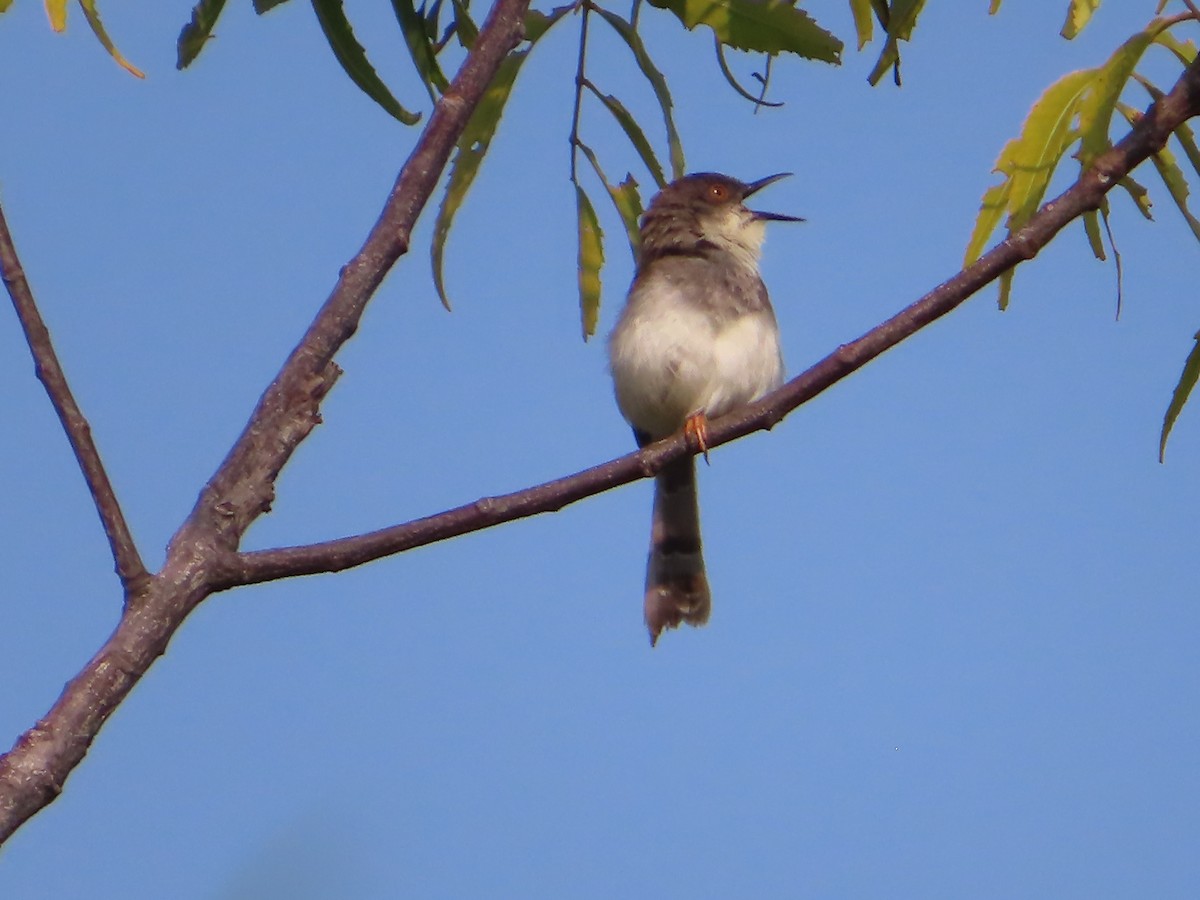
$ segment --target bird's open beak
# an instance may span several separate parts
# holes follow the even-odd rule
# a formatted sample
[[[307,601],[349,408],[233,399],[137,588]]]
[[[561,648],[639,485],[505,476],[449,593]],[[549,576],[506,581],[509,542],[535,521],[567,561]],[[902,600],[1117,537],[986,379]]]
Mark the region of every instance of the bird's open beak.
[[[793,173],[779,173],[748,184],[745,197],[749,197],[766,187],[778,181],[791,176]],[[803,222],[803,218],[784,214],[750,210],[756,219],[764,221],[780,221]]]

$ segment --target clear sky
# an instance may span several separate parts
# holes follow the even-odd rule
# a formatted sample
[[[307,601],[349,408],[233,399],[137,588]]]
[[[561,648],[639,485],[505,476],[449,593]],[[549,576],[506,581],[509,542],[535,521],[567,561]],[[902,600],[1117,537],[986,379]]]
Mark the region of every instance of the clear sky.
[[[764,433],[720,449],[700,474],[706,552],[716,605],[708,628],[668,634],[652,652],[640,617],[651,486],[643,481],[566,509],[337,574],[218,594],[203,605],[104,730],[60,799],[25,826],[0,854],[0,895],[7,898],[776,897],[1196,897],[1200,891],[1196,560],[1200,407],[1184,412],[1162,466],[1155,459],[1162,415],[1200,319],[1195,289],[1197,244],[1147,170],[1161,221],[1145,224],[1122,195],[1113,200],[1126,284],[1118,322],[1113,268],[1093,261],[1077,228],[1017,274],[1012,310],[998,313],[993,288]],[[140,83],[111,64],[75,10],[66,36],[50,35],[39,3],[23,0],[0,20],[0,82],[7,86],[0,194],[31,281],[147,560],[152,565],[371,224],[417,133],[388,119],[342,75],[304,2],[256,19],[245,2],[230,3],[217,37],[191,71],[174,71],[174,42],[190,4],[103,4],[110,34],[149,77]],[[612,400],[601,340],[579,341],[567,141],[578,24],[567,20],[535,52],[447,252],[452,315],[437,304],[426,258],[433,208],[339,360],[346,372],[324,405],[325,420],[282,475],[275,510],[251,529],[246,546],[269,547],[365,531],[579,470],[632,448]],[[784,60],[774,68],[779,111],[754,112],[719,79],[707,35],[682,35],[665,13],[645,10],[646,39],[673,83],[690,170],[721,170],[748,180],[793,170],[760,204],[810,221],[772,227],[763,262],[793,375],[956,272],[994,158],[1044,86],[1070,69],[1097,64],[1151,15],[1152,0],[1107,5],[1076,44],[1057,37],[1066,4],[1008,2],[994,19],[979,2],[931,3],[904,61],[904,89],[865,84],[879,46],[836,69]],[[0,467],[4,480],[0,737],[5,747],[44,712],[115,626],[121,600],[97,517],[10,313],[0,313]],[[366,45],[402,100],[420,104],[387,4],[347,4]],[[643,114],[661,147],[651,98],[622,47],[599,34],[592,78]],[[601,206],[610,241],[600,330],[610,328],[631,273],[617,220]],[[611,172],[651,183],[595,104],[583,125]],[[850,36],[845,2],[811,4],[817,19]]]

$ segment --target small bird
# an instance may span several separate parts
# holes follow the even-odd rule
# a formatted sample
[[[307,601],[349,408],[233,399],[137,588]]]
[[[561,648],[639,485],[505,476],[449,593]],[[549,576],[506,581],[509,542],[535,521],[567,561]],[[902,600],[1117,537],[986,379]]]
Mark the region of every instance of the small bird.
[[[623,309],[609,339],[609,357],[617,404],[641,447],[684,429],[707,456],[707,421],[762,396],[782,384],[784,372],[777,322],[757,266],[767,221],[804,221],[797,217],[747,209],[745,199],[791,173],[777,174],[748,184],[718,173],[696,173],[676,180],[656,195],[642,219],[636,274]],[[702,555],[694,456],[668,463],[656,476],[650,548],[645,585],[644,614],[653,647],[664,629],[706,623],[711,612],[711,597]]]

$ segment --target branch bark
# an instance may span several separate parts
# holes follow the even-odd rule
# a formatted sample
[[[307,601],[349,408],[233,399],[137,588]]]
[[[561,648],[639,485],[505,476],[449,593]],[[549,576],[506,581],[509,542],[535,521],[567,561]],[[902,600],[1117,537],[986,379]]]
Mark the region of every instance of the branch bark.
[[[1187,68],[1169,94],[1156,101],[1132,130],[1062,194],[1044,205],[1028,224],[967,267],[888,320],[853,341],[843,345],[771,394],[708,424],[708,446],[712,448],[759,430],[769,430],[789,413],[953,309],[1008,270],[1038,254],[1064,227],[1087,211],[1097,210],[1103,197],[1128,173],[1164,146],[1174,128],[1200,113],[1200,58]],[[339,571],[414,548],[525,517],[558,510],[581,499],[654,474],[673,459],[698,452],[681,433],[610,462],[536,486],[500,496],[485,498],[444,512],[369,533],[314,544],[241,553],[233,556],[222,589],[295,576]]]
[[[90,426],[75,400],[57,356],[48,330],[42,318],[16,252],[4,213],[0,208],[0,271],[34,359],[36,376],[42,383],[63,427],[97,509],[114,559],[115,569],[128,596],[142,588],[148,576],[92,436]]]
[[[240,437],[200,494],[197,504],[170,542],[164,568],[152,577],[133,578],[122,617],[108,641],[67,686],[47,715],[18,738],[12,750],[0,758],[0,843],[60,793],[66,778],[80,762],[105,721],[167,646],[171,637],[194,608],[228,579],[221,575],[249,524],[271,506],[275,478],[299,444],[319,422],[319,404],[341,372],[332,361],[335,353],[355,332],[366,304],[396,260],[407,250],[411,233],[471,115],[505,57],[520,43],[529,0],[497,0],[456,77],[433,111],[361,250],[343,269],[332,292],[301,341],[259,401]],[[1,260],[7,284],[33,306],[11,243]],[[86,422],[72,415],[63,420],[74,443],[79,433],[86,435]],[[36,327],[30,348],[41,365],[43,342]],[[116,506],[110,486],[103,495],[102,518]],[[93,449],[79,460],[86,473],[99,463]],[[57,387],[50,393],[57,402],[70,394]]]

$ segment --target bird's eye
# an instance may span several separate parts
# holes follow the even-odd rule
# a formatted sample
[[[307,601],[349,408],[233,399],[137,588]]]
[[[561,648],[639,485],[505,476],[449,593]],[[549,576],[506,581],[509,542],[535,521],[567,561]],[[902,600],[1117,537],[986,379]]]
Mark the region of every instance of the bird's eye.
[[[723,202],[729,199],[730,193],[729,189],[726,185],[719,183],[713,183],[707,187],[706,197],[710,202],[717,203]]]

